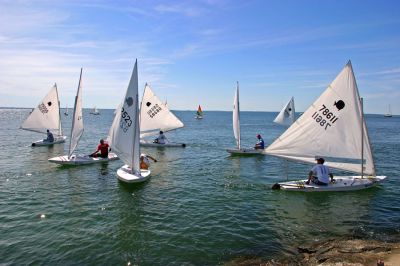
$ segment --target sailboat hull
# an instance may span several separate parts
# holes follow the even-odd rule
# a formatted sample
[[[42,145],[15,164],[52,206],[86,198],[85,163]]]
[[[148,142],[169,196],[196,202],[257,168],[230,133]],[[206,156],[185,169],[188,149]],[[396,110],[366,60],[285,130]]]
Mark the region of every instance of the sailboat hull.
[[[232,155],[262,155],[262,149],[257,150],[253,148],[243,148],[239,149],[236,148],[232,149],[226,149],[226,151]]]
[[[186,144],[184,143],[177,143],[171,142],[163,144],[150,142],[142,140],[140,142],[140,146],[145,147],[157,147],[161,148],[166,147],[186,147]]]
[[[289,181],[289,182],[278,183],[273,186],[272,189],[278,189],[290,191],[309,192],[324,192],[347,191],[355,191],[369,188],[377,185],[381,182],[386,179],[386,176],[373,176],[361,178],[361,176],[339,176],[335,178],[335,182],[329,184],[324,186],[316,185],[311,183],[308,185],[304,183],[308,180]]]
[[[53,142],[46,141],[42,139],[43,140],[39,140],[32,143],[32,147],[41,146],[50,146],[56,144],[64,143],[66,139],[66,136],[58,136],[57,138],[56,136]]]
[[[77,155],[79,156],[73,155],[69,158],[68,159],[68,155],[63,156],[59,156],[48,159],[48,161],[54,163],[62,165],[85,165],[97,163],[104,163],[109,161],[113,161],[118,159],[118,156],[114,153],[109,153],[108,158],[94,157],[85,156]]]
[[[125,183],[139,183],[147,181],[150,177],[151,170],[145,170],[141,169],[141,173],[140,175],[132,174],[131,169],[128,165],[125,165],[120,168],[117,171],[118,180]]]

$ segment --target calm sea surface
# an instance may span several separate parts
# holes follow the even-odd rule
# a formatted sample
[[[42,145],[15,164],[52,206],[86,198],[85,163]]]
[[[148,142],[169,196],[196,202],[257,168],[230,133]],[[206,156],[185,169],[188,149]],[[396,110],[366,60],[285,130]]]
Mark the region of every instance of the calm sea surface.
[[[286,162],[272,157],[229,157],[224,148],[234,147],[231,112],[205,112],[203,120],[194,120],[194,112],[182,111],[174,112],[185,124],[185,128],[166,134],[169,139],[187,143],[187,148],[153,149],[142,149],[160,161],[151,165],[152,175],[148,182],[138,186],[128,187],[117,181],[116,172],[123,162],[115,161],[108,164],[76,167],[62,167],[49,163],[46,159],[67,153],[68,143],[51,147],[29,147],[31,142],[45,137],[40,134],[17,129],[30,111],[26,109],[0,109],[0,264],[65,264],[125,265],[129,262],[139,265],[211,265],[222,264],[241,256],[256,256],[266,258],[292,253],[296,245],[338,236],[351,235],[387,241],[400,241],[400,117],[387,118],[377,115],[367,115],[367,122],[375,157],[377,173],[390,177],[381,186],[358,192],[312,194],[271,191],[271,185],[286,178],[295,179],[306,176],[311,166]],[[267,145],[286,129],[271,122],[277,113],[255,112],[241,112],[242,146],[253,146],[256,134],[261,133]],[[113,110],[100,110],[101,116],[92,116],[87,109],[84,114],[85,131],[76,153],[87,154],[94,151],[100,138],[105,138],[113,118]],[[63,127],[67,137],[70,131],[71,117],[62,116]]]

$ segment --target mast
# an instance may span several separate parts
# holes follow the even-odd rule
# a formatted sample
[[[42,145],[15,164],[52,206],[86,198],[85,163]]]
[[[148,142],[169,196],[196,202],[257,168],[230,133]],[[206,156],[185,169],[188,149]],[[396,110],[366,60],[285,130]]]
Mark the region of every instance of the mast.
[[[79,89],[81,82],[82,73],[82,69],[81,67],[80,77],[78,85],[78,89],[77,93],[75,97],[74,110],[72,120],[71,132],[70,137],[70,143],[69,147],[68,158],[70,158],[71,154],[71,150],[72,138],[73,132],[75,125],[75,120],[76,108],[78,97]]]
[[[56,92],[58,104],[59,109],[58,107],[58,109],[59,113],[58,111],[59,115],[59,133],[58,131],[59,136],[62,136],[61,118],[60,102],[59,99],[58,93],[57,84],[55,83]]]
[[[363,104],[363,99],[361,96],[360,100],[361,110],[361,178],[363,178],[364,170],[364,121]]]

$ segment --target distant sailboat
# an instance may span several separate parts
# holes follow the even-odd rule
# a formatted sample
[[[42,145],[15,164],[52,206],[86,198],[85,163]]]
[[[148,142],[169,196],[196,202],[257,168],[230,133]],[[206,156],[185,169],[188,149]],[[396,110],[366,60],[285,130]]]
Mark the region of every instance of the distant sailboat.
[[[183,143],[179,143],[167,141],[166,143],[155,143],[152,141],[147,141],[142,138],[158,135],[160,131],[166,132],[181,128],[185,126],[154,93],[151,89],[149,85],[146,83],[144,91],[140,108],[140,137],[143,139],[139,142],[142,146],[155,147],[183,147],[187,146]]]
[[[388,113],[384,114],[384,117],[392,117],[391,107],[389,104],[388,109]]]
[[[68,113],[68,106],[66,106],[66,111],[65,109],[64,115],[66,116],[70,115]]]
[[[236,141],[236,148],[231,149],[227,149],[227,153],[228,152],[233,155],[247,155],[262,154],[263,149],[262,151],[261,149],[257,150],[253,148],[242,148],[241,146],[241,142],[240,121],[240,115],[239,94],[239,82],[237,82],[237,86],[234,98],[233,109],[232,121],[233,127],[234,136]]]
[[[283,108],[277,116],[273,122],[274,122],[281,125],[285,125],[287,126],[293,124],[295,120],[295,113],[294,98],[292,97],[289,101]]]
[[[90,113],[91,114],[95,115],[99,115],[100,114],[97,108],[96,109],[96,105]]]
[[[53,143],[44,139],[32,143],[32,146],[46,146],[65,142],[66,136],[62,135],[61,119],[60,114],[60,106],[57,88],[57,85],[55,84],[48,93],[34,110],[30,114],[22,124],[20,129],[42,133],[46,134],[48,129],[55,135]]]
[[[276,156],[284,159],[306,163],[314,164],[316,158],[324,157],[327,166],[346,171],[361,173],[361,176],[335,176],[335,182],[331,182],[327,185],[306,184],[306,180],[291,181],[275,184],[272,188],[307,192],[330,191],[344,191],[359,190],[374,186],[384,180],[387,176],[376,176],[375,168],[366,124],[364,119],[362,98],[360,98],[352,67],[350,60],[335,79],[321,95],[304,113],[298,120],[294,123],[263,152],[266,154]]]
[[[54,157],[47,160],[51,162],[63,165],[83,165],[109,161],[118,159],[115,153],[109,153],[107,158],[96,157],[96,158],[85,155],[77,155],[73,154],[75,150],[84,131],[82,104],[82,69],[81,69],[77,92],[75,99],[74,110],[72,120],[72,125],[71,130],[69,150],[68,155]]]
[[[130,183],[137,183],[146,181],[150,176],[150,170],[141,170],[139,165],[140,153],[140,133],[139,112],[138,89],[138,79],[137,60],[136,60],[130,81],[121,108],[117,112],[114,118],[109,134],[110,145],[112,149],[120,158],[125,164],[125,165],[118,169],[117,172],[118,179],[123,182]]]
[[[203,117],[203,112],[200,105],[198,106],[198,110],[197,110],[195,118],[198,119],[202,119]]]

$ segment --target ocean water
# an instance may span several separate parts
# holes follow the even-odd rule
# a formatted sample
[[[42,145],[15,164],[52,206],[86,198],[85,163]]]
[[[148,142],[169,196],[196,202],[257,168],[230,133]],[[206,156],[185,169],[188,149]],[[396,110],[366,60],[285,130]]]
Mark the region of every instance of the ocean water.
[[[158,162],[151,165],[152,175],[148,182],[135,186],[126,186],[117,181],[116,171],[123,163],[117,160],[108,164],[76,167],[62,167],[49,163],[47,158],[67,153],[68,143],[51,147],[30,147],[31,142],[45,137],[39,134],[17,129],[30,111],[26,109],[0,109],[0,206],[0,264],[25,265],[51,264],[134,265],[219,265],[242,256],[255,256],[267,259],[293,253],[297,245],[334,237],[349,235],[385,241],[400,241],[400,165],[400,117],[387,118],[377,115],[366,115],[378,175],[388,175],[387,180],[380,186],[362,191],[343,193],[296,193],[270,190],[271,185],[281,180],[304,178],[310,169],[309,165],[290,163],[269,156],[243,157],[230,157],[224,149],[234,146],[231,117],[231,112],[204,112],[204,120],[194,120],[194,112],[180,111],[174,112],[185,124],[185,128],[167,133],[169,139],[187,143],[188,147],[163,149],[147,148],[142,151],[157,158]],[[277,113],[259,112],[241,112],[242,146],[252,146],[256,140],[256,134],[261,133],[267,145],[286,129],[271,122]],[[113,110],[100,110],[101,115],[95,117],[84,110],[85,131],[76,153],[87,154],[94,151],[100,138],[105,138],[113,118]],[[71,117],[62,116],[65,135],[70,135]]]

